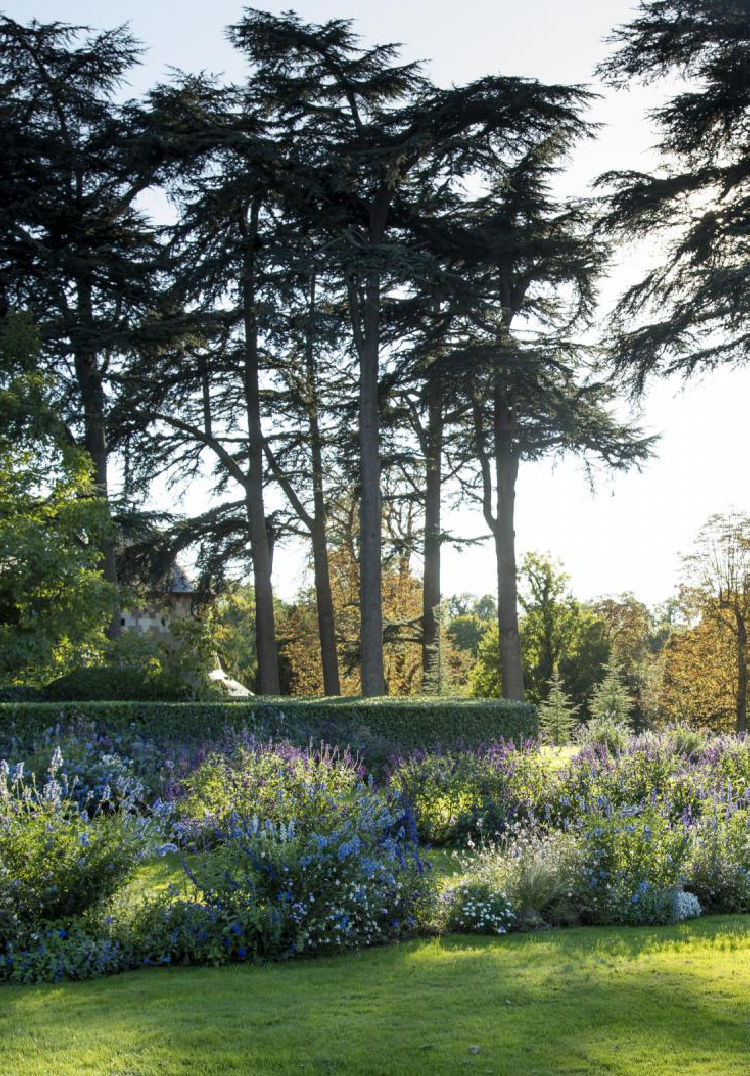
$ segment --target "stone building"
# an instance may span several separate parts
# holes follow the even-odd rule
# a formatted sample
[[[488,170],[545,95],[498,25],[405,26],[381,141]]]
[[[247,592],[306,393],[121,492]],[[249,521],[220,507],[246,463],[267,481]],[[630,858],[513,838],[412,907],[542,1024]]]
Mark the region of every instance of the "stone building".
[[[187,618],[193,614],[193,602],[195,589],[185,570],[180,565],[174,564],[169,585],[163,589],[163,597],[156,598],[142,607],[122,611],[120,621],[123,630],[134,630],[140,634],[169,635],[171,621]]]

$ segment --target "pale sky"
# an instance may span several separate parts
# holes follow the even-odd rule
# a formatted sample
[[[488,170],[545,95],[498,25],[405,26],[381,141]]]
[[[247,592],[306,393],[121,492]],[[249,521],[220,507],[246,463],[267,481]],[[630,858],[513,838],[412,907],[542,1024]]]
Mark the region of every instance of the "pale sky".
[[[613,476],[601,475],[592,494],[582,470],[574,462],[522,464],[518,488],[516,530],[519,554],[531,549],[551,552],[570,572],[574,594],[583,599],[630,590],[651,604],[670,596],[679,578],[679,559],[708,515],[730,509],[750,510],[744,479],[750,458],[746,435],[750,369],[722,371],[685,386],[678,382],[651,384],[642,421],[649,432],[662,434],[656,457],[639,473]],[[427,59],[429,75],[439,84],[462,83],[486,74],[521,75],[549,82],[583,82],[604,95],[592,110],[591,118],[604,125],[599,138],[579,150],[564,181],[565,190],[583,193],[591,178],[606,170],[620,168],[648,169],[656,160],[648,149],[656,138],[643,113],[660,100],[659,89],[635,87],[628,92],[605,91],[594,79],[593,68],[608,50],[602,39],[614,25],[628,20],[634,6],[626,0],[461,0],[380,0],[376,4],[355,0],[287,0],[256,5],[277,13],[293,7],[303,19],[316,22],[335,17],[353,18],[364,43],[402,41],[404,59]],[[149,49],[132,82],[135,95],[166,75],[168,67],[226,73],[236,80],[244,70],[243,60],[223,38],[224,26],[239,19],[243,6],[231,0],[149,0],[5,0],[3,12],[18,20],[60,21],[106,28],[126,22]],[[495,591],[494,557],[489,543],[460,554],[446,548],[444,556],[444,594],[471,590],[478,594]],[[281,597],[291,597],[306,575],[299,550],[276,551],[274,583]],[[636,278],[642,254],[633,249],[620,254],[621,267],[603,289],[603,300],[610,303],[624,280]],[[447,520],[449,530],[466,535],[485,533],[481,515],[464,512]]]

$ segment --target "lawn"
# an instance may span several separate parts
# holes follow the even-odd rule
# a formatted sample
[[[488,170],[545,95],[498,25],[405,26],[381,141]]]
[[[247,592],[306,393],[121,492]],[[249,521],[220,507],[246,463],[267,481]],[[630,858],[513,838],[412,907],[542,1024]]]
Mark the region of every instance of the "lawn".
[[[568,929],[499,938],[455,936],[406,943],[345,956],[256,967],[146,969],[92,982],[0,989],[0,1072],[8,1076],[173,1076],[186,1074],[265,1073],[439,1074],[466,1071],[502,1074],[583,1073],[643,1074],[697,1073],[727,1076],[750,1071],[750,918],[712,917],[674,927]]]

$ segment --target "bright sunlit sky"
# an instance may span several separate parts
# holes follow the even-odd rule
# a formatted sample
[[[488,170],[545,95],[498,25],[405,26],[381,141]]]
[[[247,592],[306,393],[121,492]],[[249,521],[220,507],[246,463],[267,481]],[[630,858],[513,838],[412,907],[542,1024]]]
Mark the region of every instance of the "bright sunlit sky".
[[[671,594],[679,578],[680,558],[709,514],[730,508],[749,509],[745,478],[750,452],[745,436],[750,369],[722,371],[685,386],[678,382],[651,384],[641,421],[649,432],[662,434],[656,456],[641,473],[598,477],[593,493],[580,466],[574,462],[522,464],[518,487],[516,532],[519,553],[532,549],[551,552],[570,572],[574,594],[583,599],[630,590],[651,604]],[[268,3],[256,5],[278,13],[293,6],[304,20],[319,22],[336,17],[353,18],[364,43],[402,41],[404,59],[427,59],[429,75],[439,84],[461,83],[488,74],[521,75],[549,82],[584,82],[603,94],[590,116],[603,125],[599,139],[579,149],[563,182],[565,190],[583,192],[593,176],[613,168],[649,169],[656,161],[649,149],[656,137],[644,114],[661,99],[662,89],[637,87],[617,94],[598,85],[592,70],[608,50],[603,40],[612,27],[629,19],[634,5],[625,0],[524,0],[523,4],[506,0],[303,0]],[[235,80],[242,76],[245,62],[224,40],[223,27],[239,18],[243,7],[238,0],[131,0],[0,0],[5,14],[20,21],[62,21],[104,28],[127,22],[148,48],[142,67],[134,72],[131,92],[135,95],[166,75],[168,67],[225,73]],[[459,554],[448,547],[444,555],[444,592],[495,592],[494,556],[489,542]],[[302,550],[276,550],[274,582],[281,597],[290,597],[307,576]],[[621,265],[602,289],[603,303],[611,302],[624,281],[636,278],[643,252],[622,251]],[[485,533],[481,515],[464,510],[447,518],[447,529],[464,536]],[[200,511],[206,494],[201,488],[185,498],[185,511]]]

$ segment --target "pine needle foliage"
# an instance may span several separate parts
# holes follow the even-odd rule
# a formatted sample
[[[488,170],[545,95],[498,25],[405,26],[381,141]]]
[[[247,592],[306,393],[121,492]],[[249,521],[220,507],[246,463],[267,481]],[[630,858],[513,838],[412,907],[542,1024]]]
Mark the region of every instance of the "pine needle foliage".
[[[579,707],[573,703],[569,696],[565,693],[559,672],[556,668],[548,682],[549,690],[548,697],[539,705],[539,721],[541,738],[547,743],[556,747],[567,745],[571,741],[572,733]]]
[[[590,711],[593,719],[597,721],[617,724],[626,727],[630,725],[630,717],[633,701],[628,693],[620,667],[614,662],[604,663],[603,669],[605,674],[603,679],[593,690],[590,703]]]
[[[750,134],[750,8],[745,0],[642,0],[631,22],[616,29],[611,38],[617,49],[601,66],[599,73],[614,86],[627,87],[636,79],[648,85],[668,76],[683,81],[665,104],[650,113],[658,132],[663,164],[651,174],[633,170],[609,173],[599,180],[610,191],[605,226],[626,240],[639,238],[662,247],[653,267],[622,296],[614,323],[613,343],[618,364],[630,373],[635,390],[640,391],[649,373],[692,372],[747,360],[750,317],[747,247],[750,219],[747,186]]]

